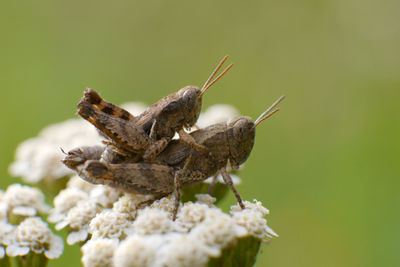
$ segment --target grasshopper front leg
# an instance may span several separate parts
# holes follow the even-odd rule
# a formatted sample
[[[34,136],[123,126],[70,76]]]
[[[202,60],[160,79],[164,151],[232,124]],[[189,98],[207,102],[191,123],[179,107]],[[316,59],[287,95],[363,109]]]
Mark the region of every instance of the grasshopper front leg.
[[[208,148],[204,146],[197,143],[194,138],[183,129],[182,129],[178,132],[180,139],[180,141],[193,148],[199,151],[206,152],[208,151]]]
[[[233,192],[239,204],[242,209],[245,209],[245,207],[243,203],[239,193],[238,192],[235,188],[233,184],[232,180],[225,167],[224,167],[220,169],[220,171],[224,180],[226,184]]]

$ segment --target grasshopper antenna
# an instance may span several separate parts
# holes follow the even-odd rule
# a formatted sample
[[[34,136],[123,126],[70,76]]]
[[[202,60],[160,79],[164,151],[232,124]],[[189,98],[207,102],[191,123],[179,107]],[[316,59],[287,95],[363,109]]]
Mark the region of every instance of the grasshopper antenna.
[[[209,88],[223,76],[233,65],[234,64],[230,64],[215,80],[210,83],[210,82],[214,77],[215,75],[226,61],[228,57],[228,55],[226,55],[219,63],[212,73],[203,86],[201,90],[201,95],[200,93],[201,97],[207,90]]]
[[[251,128],[254,128],[260,123],[274,114],[280,110],[278,109],[276,109],[271,112],[271,110],[279,104],[285,97],[285,95],[283,95],[277,100],[258,117],[254,123],[254,126]]]
[[[210,81],[215,75],[227,59],[230,56],[226,55],[219,63],[205,83],[202,88],[203,89],[207,86]]]
[[[66,155],[69,155],[62,149],[64,148],[60,147],[61,152]]]

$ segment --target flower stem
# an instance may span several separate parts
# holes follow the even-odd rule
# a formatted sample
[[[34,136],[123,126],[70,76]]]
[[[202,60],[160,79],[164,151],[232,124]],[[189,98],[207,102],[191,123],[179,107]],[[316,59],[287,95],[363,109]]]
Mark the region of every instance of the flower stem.
[[[38,254],[31,252],[29,254],[22,256],[20,256],[16,257],[15,266],[20,267],[45,267],[47,264],[48,259],[46,258],[44,254]]]
[[[9,257],[5,255],[4,257],[0,259],[0,266],[9,267],[10,265],[10,261]]]
[[[216,266],[226,267],[230,266],[235,267],[250,267],[254,265],[260,247],[261,241],[254,237],[250,236],[250,237],[241,238],[234,244],[227,247],[223,249],[220,258],[211,258],[206,266],[210,267],[218,267]]]

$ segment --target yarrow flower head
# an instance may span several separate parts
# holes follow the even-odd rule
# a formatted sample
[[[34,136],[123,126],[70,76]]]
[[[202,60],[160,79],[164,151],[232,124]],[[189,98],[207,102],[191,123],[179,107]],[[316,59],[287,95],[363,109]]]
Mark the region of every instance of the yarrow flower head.
[[[92,184],[87,182],[82,179],[77,175],[73,175],[69,180],[67,184],[67,188],[74,188],[83,191],[87,193],[90,193],[97,185]]]
[[[225,247],[237,238],[243,236],[243,229],[237,226],[234,222],[232,218],[218,209],[208,210],[207,214],[206,219],[194,228],[190,233],[190,235],[193,235],[195,239],[207,246],[209,255],[215,257],[220,255],[221,249]]]
[[[203,221],[204,221],[207,216],[208,212],[210,211],[210,207],[206,204],[200,203],[187,202],[181,207],[179,212],[177,216],[176,224],[180,226],[183,231],[187,232],[189,231]]]
[[[97,185],[97,186],[93,188],[90,192],[90,198],[91,200],[105,208],[110,208],[114,205],[112,204],[117,201],[121,194],[122,193],[118,190],[113,188],[105,185]]]
[[[59,193],[54,199],[54,208],[50,212],[50,214],[48,218],[49,222],[56,223],[64,219],[67,215],[70,209],[76,206],[79,202],[88,200],[90,195],[86,192],[75,188],[66,188]]]
[[[96,214],[100,212],[100,209],[95,203],[87,201],[88,202],[79,202],[74,208],[70,209],[65,219],[64,219],[56,225],[56,229],[59,230],[67,226],[70,231],[67,238],[67,243],[71,245],[86,240],[88,236],[89,229],[89,225],[91,221],[96,215]]]
[[[83,255],[82,258],[82,263],[87,267],[106,267],[113,266],[113,260],[114,252],[118,244],[118,240],[113,239],[109,239],[97,238],[99,239],[94,239],[87,242],[81,249]],[[114,265],[117,266],[119,265]]]
[[[39,213],[46,213],[50,208],[44,201],[44,196],[42,192],[35,188],[32,188],[28,186],[24,186],[19,184],[13,184],[8,187],[2,198],[2,202],[6,205],[8,211],[15,215],[28,216],[33,216]]]
[[[116,212],[124,214],[128,220],[134,220],[136,216],[137,210],[138,205],[140,205],[140,203],[149,199],[148,196],[144,195],[129,194],[125,194],[119,198],[118,201],[114,202],[112,210]]]
[[[200,267],[205,266],[209,259],[208,250],[206,246],[202,243],[197,241],[195,235],[182,234],[178,235],[170,235],[167,242],[162,246],[156,258],[156,262],[155,266],[159,266],[172,267],[177,266]]]
[[[0,259],[4,257],[5,255],[5,247],[11,243],[13,239],[13,237],[15,233],[15,226],[5,221],[0,221]]]
[[[269,214],[269,210],[262,206],[261,202],[254,200],[254,204],[245,200],[244,204],[247,209],[241,210],[238,205],[231,207],[231,213],[232,217],[236,224],[241,226],[245,228],[247,232],[247,235],[253,236],[263,240],[274,237],[279,237],[267,224],[265,217],[265,215]]]
[[[11,257],[18,256],[26,255],[32,251],[37,254],[44,253],[45,256],[50,259],[58,258],[62,254],[63,250],[63,243],[62,239],[58,236],[54,235],[48,227],[47,223],[43,222],[39,217],[31,217],[26,219],[20,224],[16,227],[15,231],[15,235],[13,239],[7,247],[7,255]]]
[[[154,264],[157,257],[157,253],[164,242],[163,236],[157,235],[152,235],[140,236],[134,234],[130,236],[119,245],[115,252],[114,259],[114,266],[125,267],[138,267],[157,266]]]
[[[125,238],[127,232],[131,226],[131,222],[127,220],[126,216],[124,214],[116,212],[112,210],[106,210],[96,215],[96,217],[92,219],[89,225],[89,231],[92,235],[92,239],[101,238],[117,239],[121,239]]]
[[[157,234],[162,234],[170,232],[173,228],[172,222],[169,215],[166,211],[152,208],[146,208],[141,210],[138,215],[132,226],[135,233],[142,235]]]

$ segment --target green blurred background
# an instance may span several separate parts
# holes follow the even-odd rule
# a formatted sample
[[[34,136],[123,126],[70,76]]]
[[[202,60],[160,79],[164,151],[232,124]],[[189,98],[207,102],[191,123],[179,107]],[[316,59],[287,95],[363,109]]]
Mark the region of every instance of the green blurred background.
[[[263,247],[256,266],[400,266],[399,159],[400,139],[399,102],[400,92],[400,1],[329,0],[238,1],[23,1],[2,1],[0,11],[1,38],[0,79],[2,110],[0,132],[0,184],[2,188],[19,180],[10,177],[7,170],[16,147],[22,140],[35,136],[44,126],[76,116],[76,105],[85,87],[95,88],[110,102],[142,101],[150,104],[187,84],[202,85],[216,64],[227,53],[236,66],[204,97],[204,108],[220,102],[234,105],[244,114],[254,118],[283,93],[288,95],[277,115],[261,124],[257,131],[256,144],[240,176],[244,183],[238,188],[244,198],[261,200],[270,210],[269,225],[281,236]],[[67,252],[50,266],[68,266],[79,263],[79,248],[67,248]],[[231,193],[223,203],[226,207],[236,201]]]

